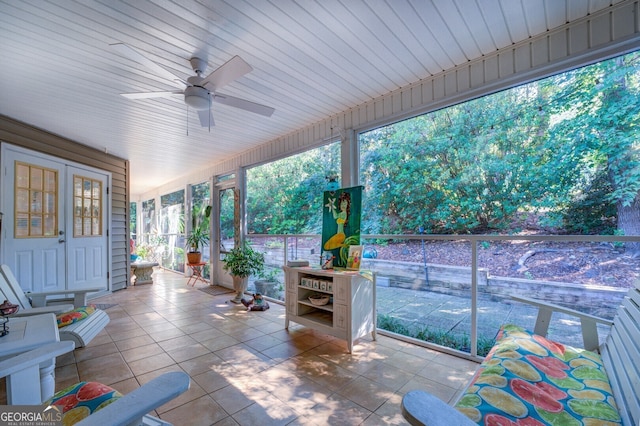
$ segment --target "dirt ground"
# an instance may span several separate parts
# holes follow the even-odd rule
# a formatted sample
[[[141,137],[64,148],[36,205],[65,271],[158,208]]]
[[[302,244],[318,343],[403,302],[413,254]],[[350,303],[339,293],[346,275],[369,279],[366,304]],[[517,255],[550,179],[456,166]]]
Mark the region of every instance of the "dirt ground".
[[[573,243],[507,241],[499,242],[492,241],[479,244],[478,251],[479,267],[488,269],[491,276],[515,277],[522,278],[629,288],[633,286],[634,281],[640,278],[640,259],[625,255],[623,247],[616,247],[608,243]],[[377,259],[431,263],[461,266],[471,266],[471,247],[469,242],[437,241],[428,241],[423,244],[419,240],[411,242],[385,245],[365,246],[377,250]]]

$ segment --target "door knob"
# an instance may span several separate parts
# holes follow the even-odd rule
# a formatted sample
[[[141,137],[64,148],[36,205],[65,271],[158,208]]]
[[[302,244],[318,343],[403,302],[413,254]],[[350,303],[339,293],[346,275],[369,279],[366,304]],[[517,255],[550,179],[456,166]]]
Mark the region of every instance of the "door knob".
[[[65,241],[65,239],[61,238],[57,241],[60,243],[64,243]]]

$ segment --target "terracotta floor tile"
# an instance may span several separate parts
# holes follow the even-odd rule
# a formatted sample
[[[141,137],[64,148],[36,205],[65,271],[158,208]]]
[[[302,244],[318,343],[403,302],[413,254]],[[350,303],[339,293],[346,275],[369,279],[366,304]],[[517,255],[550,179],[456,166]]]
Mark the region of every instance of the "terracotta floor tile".
[[[58,358],[56,384],[57,390],[78,380],[93,380],[102,382],[127,393],[168,371],[185,371],[192,378],[189,390],[155,410],[159,417],[176,425],[214,425],[219,426],[288,425],[292,426],[323,425],[407,425],[400,413],[400,402],[403,394],[412,389],[427,390],[450,404],[474,373],[476,363],[381,335],[374,341],[369,334],[358,341],[351,354],[346,352],[346,342],[294,323],[284,330],[284,306],[274,303],[266,312],[247,312],[240,306],[229,303],[230,295],[210,296],[188,285],[180,274],[156,270],[153,284],[133,287],[96,299],[95,303],[118,304],[106,310],[111,319],[105,330],[86,347]]]
[[[115,344],[119,351],[124,351],[139,347],[144,346],[155,343],[153,339],[149,336],[147,334],[122,340],[116,341]]]
[[[209,354],[204,355],[184,361],[179,363],[179,365],[184,371],[193,376],[212,370],[216,366],[218,366],[226,362],[216,355],[212,353],[207,353]]]
[[[110,341],[110,343],[98,345],[92,345],[77,349],[74,353],[77,362],[91,359],[110,354],[118,353],[118,349],[114,343]]]
[[[337,391],[338,395],[339,394],[372,412],[378,409],[386,401],[394,395],[393,389],[362,376],[360,376],[353,380]]]
[[[175,425],[188,426],[208,426],[225,419],[228,415],[210,396],[206,395],[164,413],[160,414],[160,418]]]
[[[126,350],[122,350],[121,353],[126,362],[131,363],[135,361],[150,357],[156,355],[164,353],[164,350],[156,343],[152,343],[152,344],[141,346]]]
[[[83,361],[77,363],[78,373],[81,381],[96,381],[108,385],[130,378],[135,376],[124,360],[120,353],[115,353]]]
[[[178,363],[201,356],[207,354],[211,352],[209,349],[202,345],[194,342],[194,343],[174,349],[166,351],[173,359],[177,363]]]
[[[228,413],[233,414],[249,406],[255,402],[234,386],[228,386],[215,391],[210,394],[217,403]]]
[[[201,344],[206,347],[213,352],[215,352],[235,345],[241,343],[229,335],[223,335],[221,336],[212,338],[204,341],[200,341]]]
[[[210,370],[198,375],[192,376],[192,380],[193,380],[199,385],[200,385],[205,392],[209,393],[217,391],[225,387],[230,385],[229,379],[225,375],[218,372]]]
[[[333,394],[327,402],[315,405],[311,410],[307,410],[304,415],[312,419],[314,424],[337,426],[345,426],[358,425],[367,419],[372,413],[350,400],[345,398],[341,395],[337,394]]]
[[[388,365],[387,363],[378,363],[370,369],[364,372],[362,376],[395,391],[399,389],[415,376],[403,369]],[[399,363],[394,365],[400,365]]]
[[[128,363],[130,369],[136,376],[140,375],[162,368],[175,364],[174,360],[166,353],[163,352],[158,354],[147,357],[133,361]]]
[[[239,424],[269,426],[283,426],[288,424],[293,420],[297,418],[299,414],[284,403],[272,396],[268,396],[260,400],[245,408],[233,415],[233,417]]]

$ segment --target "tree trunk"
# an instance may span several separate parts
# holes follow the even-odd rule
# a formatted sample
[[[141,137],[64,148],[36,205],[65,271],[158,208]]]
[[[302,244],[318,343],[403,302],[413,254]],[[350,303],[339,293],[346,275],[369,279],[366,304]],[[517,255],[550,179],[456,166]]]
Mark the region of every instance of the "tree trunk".
[[[640,235],[640,199],[637,194],[636,197],[631,205],[624,206],[622,202],[617,202],[618,229],[622,231],[623,235]],[[636,242],[627,242],[625,245],[625,252],[634,257],[640,257],[640,243]]]
[[[640,193],[636,192],[632,202],[629,202],[629,196],[626,200],[619,197],[616,203],[618,221],[617,226],[622,235],[629,236],[635,236],[640,235]],[[613,175],[614,173],[621,177],[634,171],[629,169],[634,162],[630,161],[637,153],[633,146],[629,146],[626,153],[609,158],[608,173],[613,188],[617,190],[622,185],[619,183],[620,179],[615,179]],[[612,86],[612,90],[605,94],[604,101],[609,104],[616,104],[621,99],[626,99],[625,93],[629,90],[625,75],[620,75],[616,80],[616,84]],[[635,258],[640,256],[640,243],[633,242],[625,243],[625,252]],[[612,128],[616,128],[621,125],[621,133],[630,135],[633,131],[628,125],[620,124],[612,120],[611,123]],[[624,68],[624,58],[620,57],[615,60],[616,68]],[[633,184],[627,180],[626,185],[630,186]]]

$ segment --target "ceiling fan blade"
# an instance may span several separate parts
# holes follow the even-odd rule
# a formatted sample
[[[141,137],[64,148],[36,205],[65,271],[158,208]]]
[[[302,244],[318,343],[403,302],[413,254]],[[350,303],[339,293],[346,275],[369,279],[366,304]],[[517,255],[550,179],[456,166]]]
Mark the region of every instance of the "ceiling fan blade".
[[[205,109],[207,110],[197,110],[201,126],[204,127],[210,127],[215,126],[215,124],[213,116],[210,109]]]
[[[137,99],[158,98],[169,98],[176,95],[182,95],[185,93],[182,91],[163,91],[159,92],[147,92],[125,93],[120,94],[129,99]]]
[[[133,48],[123,43],[115,43],[110,45],[113,49],[123,56],[135,61],[153,71],[157,75],[163,77],[168,80],[182,82],[182,80],[156,63],[152,61]]]
[[[241,58],[239,56],[235,56],[208,75],[202,82],[201,84],[214,91],[222,87],[251,71],[253,68]]]
[[[258,114],[269,117],[272,115],[275,110],[274,108],[259,104],[249,101],[231,96],[217,93],[212,96],[214,101],[219,103],[249,111]]]

